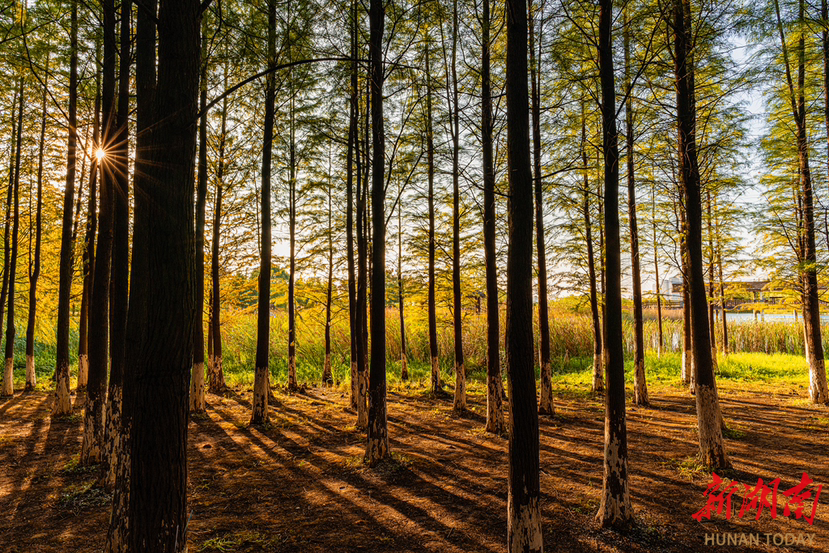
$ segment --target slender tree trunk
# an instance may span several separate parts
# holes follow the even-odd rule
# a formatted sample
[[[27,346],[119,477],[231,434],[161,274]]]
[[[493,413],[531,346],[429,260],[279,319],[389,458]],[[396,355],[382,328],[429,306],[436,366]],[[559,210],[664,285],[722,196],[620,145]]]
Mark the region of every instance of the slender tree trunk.
[[[405,381],[408,380],[408,374],[407,351],[404,310],[404,280],[402,270],[402,239],[403,235],[402,218],[402,203],[398,201],[397,211],[398,215],[398,254],[397,258],[398,262],[398,297],[400,328],[401,350],[401,380]],[[401,186],[398,181],[398,197],[400,197],[401,191]]]
[[[212,393],[222,393],[226,388],[223,371],[222,362],[220,273],[220,260],[221,220],[224,186],[223,179],[224,175],[228,101],[226,96],[222,101],[221,124],[219,142],[219,157],[216,178],[216,188],[214,206],[212,238],[211,283],[212,292],[211,309],[212,356],[210,362],[208,385],[209,389]],[[225,91],[227,88],[227,67],[225,67]]]
[[[497,279],[495,180],[493,154],[493,126],[490,55],[491,43],[491,25],[490,0],[483,0],[482,11],[482,59],[481,74],[482,96],[482,153],[484,192],[483,224],[484,232],[487,317],[487,414],[486,431],[501,435],[506,430],[503,411],[503,386],[500,361],[500,343],[499,296]]]
[[[507,271],[507,311],[506,346],[509,393],[509,415],[508,538],[509,553],[543,552],[540,506],[538,411],[536,401],[532,313],[533,179],[530,161],[530,149],[528,113],[529,107],[527,76],[527,44],[528,34],[526,0],[507,0],[506,9],[507,50],[506,89],[508,142],[509,208],[509,247]]]
[[[296,258],[296,211],[297,207],[296,190],[296,171],[294,105],[294,91],[291,87],[289,137],[289,224],[290,248],[288,294],[288,391],[294,391],[298,389],[296,370],[296,334],[295,311],[295,280]],[[292,75],[288,78],[292,81]]]
[[[658,333],[657,355],[661,359],[664,345],[663,326],[662,315],[661,286],[659,270],[657,231],[656,216],[655,187],[652,191],[653,242],[654,252],[654,262],[656,286],[657,315]]]
[[[689,385],[691,394],[695,394],[694,365],[694,359],[692,349],[692,340],[693,330],[691,324],[691,314],[689,284],[688,247],[687,248],[688,232],[684,209],[679,208],[679,216],[681,233],[680,240],[681,273],[682,283],[683,307],[683,341],[681,375],[683,383]],[[680,183],[680,194],[684,195],[684,185]]]
[[[205,298],[204,273],[204,257],[205,217],[208,175],[207,160],[207,115],[204,111],[207,104],[208,78],[209,74],[207,17],[203,17],[201,32],[201,54],[199,108],[200,113],[198,133],[198,155],[195,222],[195,299],[194,350],[190,394],[190,411],[196,413],[202,413],[206,410],[204,354],[205,345],[204,328],[204,302]]]
[[[260,263],[257,310],[257,338],[253,406],[251,424],[265,424],[268,420],[269,370],[270,322],[270,298],[272,238],[271,233],[271,167],[275,113],[276,77],[272,72],[266,78],[264,123],[261,178],[261,218]],[[276,62],[276,0],[268,0],[268,66],[273,67]]]
[[[47,96],[47,80],[44,80],[44,86],[41,106],[42,114],[39,140],[38,157],[35,227],[34,232],[35,237],[34,254],[31,250],[31,231],[29,240],[30,256],[29,285],[29,305],[26,336],[26,390],[33,390],[36,385],[36,378],[34,354],[34,340],[37,303],[37,286],[40,273],[41,263],[42,221],[42,188],[45,141]],[[48,53],[46,65],[48,75],[49,58]]]
[[[96,463],[102,460],[103,451],[107,380],[107,371],[109,363],[109,308],[111,267],[113,240],[114,201],[116,172],[121,168],[118,162],[118,123],[115,100],[116,84],[116,22],[114,0],[105,0],[103,5],[104,33],[104,44],[102,106],[104,118],[102,146],[105,156],[101,161],[100,227],[97,245],[89,318],[89,378],[85,411],[81,461],[85,463]]]
[[[429,338],[431,373],[431,390],[433,394],[440,394],[442,390],[437,339],[437,326],[435,276],[435,254],[436,250],[435,221],[434,176],[435,171],[433,126],[432,115],[432,85],[430,69],[431,43],[427,38],[426,45],[425,61],[426,99],[426,130],[427,152],[428,203],[429,225],[429,238],[428,255],[429,259],[428,276],[428,304]]]
[[[701,462],[711,468],[728,468],[731,464],[725,452],[722,434],[722,420],[711,356],[707,303],[703,269],[702,242],[702,212],[700,178],[697,157],[695,132],[696,128],[693,52],[690,0],[675,0],[674,12],[675,38],[675,64],[677,99],[679,174],[685,196],[687,231],[688,284],[690,299],[696,396]]]
[[[594,344],[592,390],[597,393],[604,390],[603,340],[604,336],[602,318],[599,306],[597,283],[590,216],[588,158],[586,147],[586,118],[584,110],[584,101],[581,101],[581,143],[580,147],[583,166],[583,215],[585,227],[585,238],[587,249],[588,277],[590,289],[590,305],[591,309]]]
[[[19,242],[19,192],[23,117],[24,95],[25,90],[22,76],[19,85],[20,92],[18,98],[18,115],[15,160],[15,170],[13,188],[13,214],[11,244],[11,256],[9,262],[8,310],[5,341],[5,368],[3,382],[3,396],[13,396],[14,391],[13,380],[14,358],[14,340],[16,332],[15,321],[15,296],[16,272]]]
[[[456,381],[454,393],[453,410],[457,415],[463,413],[467,410],[466,389],[466,375],[463,346],[462,313],[462,295],[460,277],[460,223],[459,156],[459,98],[457,74],[457,53],[459,28],[458,15],[458,0],[453,0],[453,27],[451,72],[452,76],[452,171],[453,193],[453,240],[452,263],[453,303],[454,357],[454,366]]]
[[[84,243],[84,250],[82,259],[84,276],[79,325],[78,366],[78,374],[77,391],[86,390],[88,378],[88,321],[94,273],[95,247],[98,220],[97,215],[97,182],[99,170],[99,163],[97,157],[97,150],[102,147],[100,140],[101,79],[101,73],[99,69],[96,73],[96,90],[93,129],[93,149],[95,153],[91,162],[87,211],[86,231]],[[100,41],[96,41],[96,58],[100,58]]]
[[[634,152],[634,141],[635,137],[633,103],[633,96],[630,61],[630,32],[627,14],[627,8],[624,8],[623,27],[625,87],[627,93],[626,112],[626,160],[628,204],[631,256],[631,272],[633,303],[634,335],[634,404],[642,406],[649,405],[645,368],[645,356],[642,291],[639,252],[639,242],[636,209],[636,198]]]
[[[113,235],[111,277],[111,328],[110,332],[111,362],[105,430],[106,455],[109,469],[106,485],[111,489],[115,484],[117,459],[123,446],[121,427],[123,404],[123,388],[125,356],[129,274],[129,180],[128,176],[129,154],[129,108],[131,1],[121,0],[120,26],[119,83],[117,109],[117,135],[112,165],[114,170],[113,191]]]
[[[599,251],[599,281],[601,288],[599,306],[601,314],[601,327],[602,339],[601,360],[603,369],[602,372],[606,371],[608,363],[607,315],[606,261],[605,229],[604,200],[604,194],[602,190],[603,177],[597,189],[598,215]],[[601,162],[597,154],[597,167],[601,167]]]
[[[371,357],[369,379],[368,435],[365,459],[371,467],[390,457],[387,422],[386,388],[385,305],[385,146],[383,111],[383,82],[384,76],[383,41],[385,10],[382,0],[370,0],[371,113],[372,143],[372,239],[372,268],[371,283],[372,291],[371,314]]]
[[[326,299],[325,347],[325,358],[322,379],[323,385],[334,385],[331,363],[331,315],[333,284],[333,234],[332,211],[332,190],[331,179],[332,169],[330,149],[329,150],[328,184],[327,188],[328,218],[327,232],[328,246],[328,269]]]
[[[356,157],[357,161],[356,170],[357,185],[356,189],[357,203],[357,239],[358,257],[357,294],[355,326],[357,341],[357,418],[356,427],[360,429],[366,429],[368,424],[367,381],[366,375],[368,371],[367,362],[367,307],[368,303],[367,290],[367,240],[365,223],[366,213],[366,197],[365,192],[366,184],[363,178],[363,172],[367,172],[365,165],[365,160],[360,149],[360,141],[357,137],[358,131],[355,130],[355,144],[357,148]]]
[[[350,337],[350,372],[351,406],[356,410],[358,406],[359,389],[358,382],[357,344],[359,337],[357,330],[357,307],[355,265],[353,197],[354,192],[354,152],[357,133],[358,72],[357,51],[357,0],[352,0],[350,7],[350,40],[351,56],[349,114],[349,124],[346,166],[346,224],[349,309]]]
[[[9,171],[4,228],[4,258],[2,291],[0,291],[0,326],[2,326],[3,316],[6,304],[6,299],[8,295],[9,277],[10,238],[12,211],[12,203],[14,184],[15,167],[18,127],[16,111],[19,103],[19,96],[23,92],[16,86],[14,92],[13,101],[10,109],[12,130],[10,140]]]
[[[606,314],[607,338],[605,342],[607,363],[606,367],[607,379],[604,450],[604,472],[602,497],[597,518],[603,527],[625,528],[631,524],[633,516],[628,487],[624,365],[622,323],[621,278],[621,254],[619,212],[619,169],[618,136],[616,121],[615,83],[612,54],[612,0],[600,0],[599,38],[598,53],[601,88],[604,167],[606,252]]]
[[[69,123],[68,136],[66,183],[64,191],[64,198],[60,258],[57,332],[56,347],[56,397],[52,412],[53,415],[67,415],[71,413],[71,406],[69,394],[70,376],[69,341],[70,300],[72,275],[71,260],[72,256],[71,231],[76,165],[77,117],[77,77],[78,39],[77,0],[73,0],[71,6],[70,47]]]
[[[539,25],[538,57],[536,57],[534,9],[533,0],[528,1],[529,12],[529,49],[531,92],[532,131],[534,174],[534,187],[538,280],[539,353],[541,391],[539,409],[539,414],[552,415],[554,411],[551,376],[549,319],[547,286],[546,247],[543,213],[543,192],[541,168],[540,83],[541,33]]]
[[[707,225],[709,261],[708,268],[709,277],[708,296],[709,296],[708,307],[709,331],[711,343],[711,348],[712,364],[714,372],[719,372],[717,357],[716,332],[716,322],[714,306],[714,298],[715,294],[714,281],[714,262],[715,260],[713,242],[713,228],[711,207],[712,206],[710,189],[706,191],[707,197]]]
[[[722,347],[723,355],[728,355],[729,351],[728,340],[728,333],[726,309],[725,301],[723,273],[722,252],[722,246],[720,241],[719,228],[719,222],[717,225],[717,257],[719,284],[719,290],[721,314],[722,334]]]

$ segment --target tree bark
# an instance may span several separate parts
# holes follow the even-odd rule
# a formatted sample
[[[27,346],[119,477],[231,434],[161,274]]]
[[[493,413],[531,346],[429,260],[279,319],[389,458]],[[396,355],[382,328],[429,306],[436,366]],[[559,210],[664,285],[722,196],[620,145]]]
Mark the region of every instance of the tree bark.
[[[372,291],[371,312],[371,352],[368,396],[369,400],[368,421],[368,433],[365,460],[371,467],[390,457],[387,422],[386,385],[386,353],[385,340],[386,332],[385,309],[385,146],[383,111],[383,85],[384,75],[383,42],[385,11],[383,0],[370,0],[370,7],[371,111],[372,146],[372,188],[371,192],[372,208],[372,263],[371,286]]]
[[[398,254],[397,258],[398,264],[397,272],[398,274],[398,297],[401,349],[401,380],[405,381],[408,380],[408,366],[406,337],[404,307],[404,280],[402,270],[402,245],[403,229],[402,224],[403,220],[402,215],[402,203],[398,201],[397,211],[398,215]],[[401,192],[401,186],[398,181],[398,198],[400,198]]]
[[[507,293],[506,348],[510,405],[509,427],[508,524],[508,552],[513,553],[543,552],[540,506],[538,413],[535,386],[532,311],[533,177],[530,162],[530,148],[528,115],[529,105],[527,75],[527,8],[525,0],[507,0],[506,9],[507,50],[506,55],[507,146],[510,201],[509,206],[509,246],[507,272]]]
[[[69,394],[70,369],[69,346],[70,301],[72,274],[71,260],[72,256],[71,231],[76,166],[77,118],[77,77],[78,39],[77,0],[73,0],[71,5],[70,48],[69,124],[68,135],[66,182],[64,192],[63,217],[62,222],[60,258],[56,350],[56,398],[51,415],[67,415],[71,413],[71,406]]]
[[[367,307],[368,303],[367,288],[367,269],[368,241],[366,229],[366,182],[363,178],[363,173],[369,174],[364,162],[367,156],[363,157],[364,151],[360,151],[360,140],[355,132],[355,143],[357,147],[356,158],[357,162],[356,169],[357,186],[356,190],[357,200],[357,236],[358,258],[357,293],[357,311],[355,321],[357,336],[357,418],[356,427],[360,429],[366,429],[368,424],[367,374],[368,370],[368,342],[367,338],[368,334]],[[363,150],[369,148],[366,142]]]
[[[710,188],[706,192],[708,248],[709,255],[708,272],[708,309],[709,331],[711,343],[711,353],[713,370],[719,373],[717,357],[716,330],[716,322],[714,306],[715,287],[714,286],[714,263],[715,259],[713,241],[712,205]]]
[[[350,335],[350,375],[351,407],[357,410],[359,393],[357,363],[357,346],[358,338],[356,318],[357,310],[355,263],[353,198],[354,190],[354,151],[357,138],[357,110],[358,78],[357,45],[357,0],[352,0],[350,4],[350,19],[349,23],[351,56],[350,75],[349,122],[346,167],[346,226],[349,311]]]
[[[725,301],[723,273],[722,252],[722,246],[720,241],[719,228],[719,221],[717,227],[717,256],[719,285],[720,307],[721,313],[722,335],[722,347],[723,355],[728,355],[729,351],[728,340],[728,333],[726,309]]]
[[[658,334],[657,354],[661,359],[664,345],[661,292],[661,285],[659,273],[658,248],[657,233],[657,227],[655,215],[656,214],[655,187],[652,191],[652,213],[654,258],[654,262],[656,286],[657,316]]]
[[[725,451],[722,434],[722,419],[712,364],[702,250],[702,211],[700,178],[696,147],[696,125],[693,53],[690,0],[675,0],[674,12],[675,38],[675,65],[677,100],[679,175],[685,195],[685,203],[687,230],[688,285],[689,289],[695,383],[701,462],[707,467],[723,469],[731,466]]]
[[[288,391],[298,391],[298,385],[296,371],[296,334],[295,311],[295,280],[296,258],[296,177],[296,157],[293,77],[291,74],[288,78],[291,84],[289,107],[290,114],[289,133],[289,234],[290,240],[288,294]]]
[[[622,318],[621,283],[621,255],[619,212],[619,170],[618,133],[616,123],[615,81],[612,54],[612,0],[600,0],[600,9],[598,53],[601,89],[604,171],[604,195],[606,266],[606,310],[605,314],[607,337],[605,341],[607,382],[604,447],[604,472],[602,497],[597,519],[603,527],[625,528],[631,524],[633,516],[628,487],[626,418]]]
[[[11,254],[9,262],[8,307],[5,342],[5,368],[3,380],[3,396],[13,396],[14,392],[13,380],[14,360],[14,340],[16,332],[15,321],[15,294],[16,274],[19,240],[19,221],[20,217],[19,206],[20,171],[22,142],[23,111],[25,91],[23,78],[21,76],[19,84],[17,134],[16,141],[16,150],[14,155],[15,170],[13,186],[13,213],[11,243]]]
[[[529,14],[529,57],[530,63],[531,97],[534,185],[538,280],[538,316],[539,334],[540,394],[539,414],[554,415],[554,409],[551,377],[549,317],[546,259],[546,246],[543,213],[543,191],[541,169],[540,85],[541,33],[539,28],[538,59],[535,52],[535,26],[533,0],[528,1]]]
[[[645,368],[645,356],[642,291],[639,252],[639,242],[636,209],[636,197],[634,151],[635,132],[634,127],[633,94],[630,61],[630,33],[627,8],[624,8],[623,27],[625,88],[627,92],[626,111],[626,158],[629,228],[630,232],[631,266],[634,330],[634,404],[642,406],[649,405]]]
[[[221,219],[223,194],[224,159],[226,142],[228,101],[226,96],[222,102],[221,122],[219,142],[219,157],[216,178],[216,186],[214,206],[212,237],[211,282],[211,319],[210,323],[212,339],[212,355],[210,362],[208,385],[209,389],[212,393],[223,393],[226,388],[222,364],[221,310],[220,279],[220,261]],[[224,72],[225,78],[225,89],[227,89],[227,64]]]
[[[136,186],[136,226],[130,306],[130,321],[134,324],[128,333],[128,370],[133,376],[125,389],[132,397],[128,402],[136,406],[153,405],[152,409],[133,409],[130,441],[131,469],[128,516],[128,552],[180,553],[187,550],[187,445],[189,377],[192,365],[194,312],[194,169],[200,60],[199,51],[200,4],[198,0],[161,0],[158,18],[158,81],[152,104],[154,119],[147,178],[141,181],[142,190]]]
[[[114,0],[105,0],[103,4],[104,40],[102,107],[104,118],[102,145],[105,156],[100,162],[101,178],[99,238],[96,247],[95,264],[89,316],[89,379],[85,409],[83,443],[81,453],[81,461],[85,463],[96,463],[102,460],[104,436],[107,378],[107,371],[109,363],[109,310],[111,267],[113,240],[114,201],[116,172],[120,169],[117,159],[118,151],[118,139],[116,103],[116,23]]]
[[[102,147],[100,139],[101,80],[101,69],[96,72],[96,90],[93,129],[93,156],[91,163],[89,178],[89,193],[87,207],[87,214],[86,229],[82,259],[84,276],[81,305],[79,327],[78,362],[78,372],[77,391],[86,390],[88,378],[88,319],[94,273],[95,249],[98,220],[97,215],[97,184],[99,169],[97,150]],[[100,41],[96,41],[96,58],[100,58]]]
[[[199,103],[199,112],[203,115],[199,118],[198,137],[198,154],[195,225],[195,299],[194,350],[190,394],[190,411],[196,413],[202,413],[206,410],[204,352],[205,347],[204,326],[204,302],[205,298],[204,273],[204,257],[205,217],[208,175],[207,170],[207,116],[206,112],[209,70],[208,49],[208,35],[207,18],[203,16],[201,32],[201,57]]]
[[[580,147],[583,166],[583,215],[585,227],[585,238],[587,250],[588,275],[590,291],[590,305],[591,309],[594,344],[592,379],[592,391],[601,393],[604,389],[603,341],[604,337],[602,315],[599,306],[597,283],[591,226],[589,197],[590,191],[588,169],[588,157],[586,149],[586,118],[584,110],[584,101],[581,101],[581,143]]]
[[[462,414],[467,410],[466,389],[466,375],[463,346],[462,313],[462,295],[460,277],[460,216],[459,163],[459,97],[457,77],[457,48],[459,27],[458,16],[458,0],[453,0],[453,27],[451,71],[452,75],[452,109],[451,114],[453,206],[453,239],[452,262],[453,306],[454,353],[454,367],[456,379],[454,394],[453,408],[454,414]]]
[[[271,231],[271,167],[275,111],[276,81],[275,76],[272,72],[266,77],[265,106],[261,178],[261,218],[260,263],[257,310],[257,339],[253,404],[251,424],[265,424],[268,420],[268,397],[269,393],[270,299],[272,238]],[[270,69],[276,64],[276,0],[268,0],[267,61]]]
[[[42,113],[38,151],[38,157],[35,228],[33,233],[35,237],[34,254],[31,249],[31,232],[30,230],[29,249],[30,260],[29,279],[29,299],[26,338],[26,390],[33,390],[36,385],[36,376],[34,354],[34,344],[35,324],[37,308],[37,287],[41,266],[42,220],[42,189],[46,123],[47,89],[48,77],[45,77],[41,106]],[[46,69],[48,75],[49,57],[47,53]]]
[[[328,265],[328,269],[326,293],[325,348],[325,357],[322,378],[322,382],[323,386],[334,385],[331,362],[331,331],[332,307],[334,255],[333,250],[332,196],[332,189],[331,178],[332,170],[331,166],[330,149],[329,151],[329,165],[327,189],[327,201],[328,205],[327,216]]]
[[[482,9],[482,56],[481,75],[482,97],[482,153],[484,193],[483,223],[484,231],[485,266],[487,317],[487,412],[486,431],[501,435],[506,430],[503,411],[503,386],[500,359],[500,339],[499,302],[497,276],[496,231],[495,186],[495,178],[493,156],[493,126],[490,56],[492,23],[489,0],[483,0]],[[430,274],[430,291],[433,291],[433,274],[433,270]],[[430,220],[433,225],[433,217],[430,210]],[[432,258],[430,258],[430,268],[433,269]],[[431,239],[430,246],[434,246]]]
[[[431,390],[434,395],[443,393],[441,380],[437,336],[437,332],[435,261],[436,248],[435,221],[434,174],[435,174],[432,102],[432,79],[430,71],[431,41],[427,38],[426,42],[425,63],[426,97],[426,127],[428,198],[429,236],[428,256],[429,260],[428,275],[428,305],[429,337],[431,375]]]

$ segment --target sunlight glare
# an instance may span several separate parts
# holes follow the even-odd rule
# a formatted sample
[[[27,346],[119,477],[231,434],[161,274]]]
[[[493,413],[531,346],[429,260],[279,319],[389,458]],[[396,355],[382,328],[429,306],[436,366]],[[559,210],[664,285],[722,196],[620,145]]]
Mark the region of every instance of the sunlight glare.
[[[98,161],[102,161],[106,156],[106,152],[102,149],[98,149],[95,153],[96,157]]]

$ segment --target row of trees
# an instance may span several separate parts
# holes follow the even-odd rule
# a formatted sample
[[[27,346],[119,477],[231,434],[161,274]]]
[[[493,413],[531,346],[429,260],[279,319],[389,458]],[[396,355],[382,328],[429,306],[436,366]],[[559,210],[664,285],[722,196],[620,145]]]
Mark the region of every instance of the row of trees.
[[[812,401],[828,401],[819,326],[816,197],[809,161],[824,147],[809,141],[807,99],[816,86],[806,80],[812,21],[803,2],[756,6],[755,19],[735,17],[745,6],[734,2],[717,17],[714,3],[614,4],[509,2],[504,6],[463,2],[371,3],[365,13],[360,3],[144,1],[82,5],[72,2],[14,3],[4,20],[11,99],[2,306],[8,305],[4,393],[13,394],[14,313],[21,227],[21,172],[24,144],[35,144],[37,171],[29,176],[30,245],[27,386],[34,386],[33,344],[43,230],[54,234],[57,326],[55,415],[70,414],[70,323],[74,281],[80,296],[79,386],[86,386],[82,462],[106,465],[106,479],[115,491],[107,548],[111,551],[181,551],[186,543],[186,448],[188,413],[205,409],[205,388],[222,391],[221,275],[257,265],[257,345],[252,424],[268,421],[274,190],[278,190],[287,223],[289,389],[296,389],[296,276],[302,247],[326,263],[326,332],[330,332],[335,274],[344,262],[351,338],[351,399],[359,426],[367,431],[366,462],[373,466],[390,456],[386,415],[387,230],[397,216],[397,299],[405,345],[403,269],[425,259],[433,393],[443,393],[437,348],[438,257],[444,257],[454,332],[454,411],[466,411],[466,367],[462,337],[464,287],[481,278],[487,304],[487,430],[503,432],[498,268],[506,258],[506,357],[509,406],[509,550],[541,551],[538,414],[553,414],[547,296],[552,284],[583,290],[591,306],[595,338],[594,387],[606,393],[604,484],[599,518],[604,525],[625,526],[632,520],[628,483],[622,312],[623,259],[630,259],[634,325],[635,403],[648,404],[642,332],[642,263],[649,242],[656,273],[663,258],[684,275],[686,360],[682,374],[696,396],[701,460],[710,467],[728,467],[716,389],[713,298],[723,299],[723,266],[734,262],[734,197],[740,190],[741,111],[732,99],[751,75],[736,72],[725,49],[731,34],[743,22],[768,43],[776,31],[780,48],[765,60],[786,75],[781,93],[769,86],[772,107],[790,108],[797,134],[784,134],[782,116],[770,130],[771,204],[780,224],[760,228],[794,253],[809,352]],[[49,156],[67,156],[63,188],[47,191]],[[621,160],[625,159],[628,241],[623,247],[619,189]],[[212,207],[209,294],[204,290],[208,201]],[[62,28],[69,38],[53,58],[49,29]],[[482,213],[483,241],[474,236],[473,205]],[[67,131],[66,149],[50,147],[48,137]],[[47,194],[62,224],[49,223]],[[540,405],[535,388],[535,362],[541,366]],[[25,97],[37,97],[38,110],[24,111]],[[775,26],[766,28],[763,9],[773,9]],[[208,296],[208,337],[201,323]],[[284,167],[274,180],[275,151]],[[484,264],[467,261],[482,248]],[[538,337],[531,322],[538,305]],[[334,248],[344,233],[344,255]],[[558,253],[548,272],[548,252]]]

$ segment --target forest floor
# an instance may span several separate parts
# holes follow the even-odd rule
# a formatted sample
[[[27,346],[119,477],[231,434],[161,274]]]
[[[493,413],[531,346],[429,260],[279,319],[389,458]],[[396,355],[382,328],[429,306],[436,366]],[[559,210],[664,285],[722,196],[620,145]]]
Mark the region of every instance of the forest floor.
[[[189,431],[189,531],[189,552],[501,552],[506,551],[507,439],[484,433],[486,402],[481,386],[471,386],[469,416],[454,418],[450,399],[432,399],[425,388],[413,383],[412,387],[394,386],[389,393],[389,432],[394,461],[371,470],[362,464],[364,439],[354,426],[355,418],[343,389],[311,388],[293,395],[277,391],[271,424],[265,428],[249,427],[251,390],[240,386],[221,396],[209,394],[207,414],[191,419]],[[603,396],[558,387],[555,417],[540,418],[543,537],[548,551],[580,552],[829,551],[829,485],[822,492],[813,525],[783,515],[784,498],[780,495],[776,520],[766,511],[755,521],[756,510],[741,518],[736,517],[743,492],[736,493],[732,520],[716,514],[700,523],[691,516],[704,507],[711,476],[694,461],[697,450],[695,399],[680,387],[665,385],[652,389],[650,408],[628,407],[630,493],[638,525],[625,535],[598,528],[594,521],[602,488]],[[0,551],[5,553],[102,551],[109,515],[109,494],[96,486],[96,470],[77,466],[83,417],[50,418],[50,397],[44,392],[20,393],[0,404]],[[798,484],[804,471],[818,483],[829,484],[829,411],[809,406],[802,386],[749,389],[727,381],[721,387],[723,412],[730,428],[725,445],[735,467],[726,476],[753,487],[760,476],[766,482],[780,478],[780,493]],[[760,547],[705,545],[706,533],[760,534]],[[775,546],[773,534],[801,535],[801,545]],[[808,533],[814,536],[810,545],[802,545]]]

